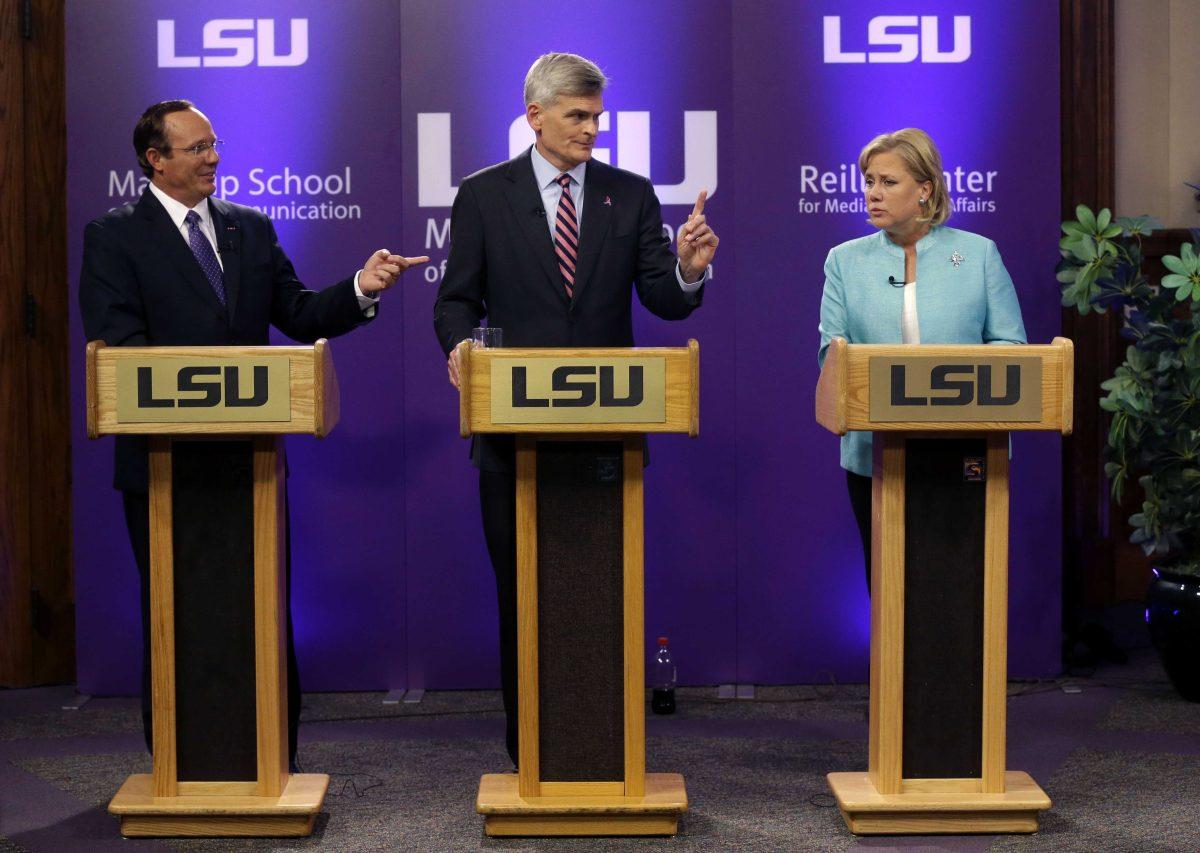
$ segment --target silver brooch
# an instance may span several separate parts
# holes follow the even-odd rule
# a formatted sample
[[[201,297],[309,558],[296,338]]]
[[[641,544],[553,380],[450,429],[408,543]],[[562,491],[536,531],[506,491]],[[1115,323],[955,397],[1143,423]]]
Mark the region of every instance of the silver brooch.
[[[956,268],[960,266],[964,259],[964,258],[958,251],[953,251],[949,259],[952,264]]]

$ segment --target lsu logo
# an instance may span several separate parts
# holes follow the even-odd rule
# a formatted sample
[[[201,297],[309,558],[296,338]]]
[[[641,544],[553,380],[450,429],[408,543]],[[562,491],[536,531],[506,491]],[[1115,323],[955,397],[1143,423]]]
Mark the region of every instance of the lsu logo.
[[[654,190],[663,205],[692,205],[701,189],[708,188],[710,199],[717,189],[717,111],[685,111],[683,147],[684,167],[683,180],[677,184],[655,184]],[[419,113],[417,117],[418,143],[418,206],[423,207],[451,207],[458,189],[453,185],[451,157],[451,113]],[[648,111],[621,111],[616,113],[615,144],[617,166],[650,179],[651,115]],[[515,157],[534,142],[534,134],[522,113],[511,123],[508,131],[509,157]],[[613,147],[593,148],[593,156],[605,163],[613,162]],[[600,118],[599,129],[602,134],[612,130],[612,114],[604,113]]]
[[[632,365],[627,368],[627,394],[618,397],[615,391],[615,368],[611,366],[595,366],[577,365],[555,367],[551,376],[551,394],[544,397],[531,397],[528,392],[527,368],[523,366],[512,367],[512,403],[513,408],[556,407],[587,408],[598,404],[601,408],[620,407],[635,407],[641,404],[644,398],[643,366]]]
[[[290,19],[289,53],[283,54],[277,52],[275,21],[271,19],[213,19],[204,24],[202,32],[203,55],[180,55],[176,48],[176,29],[174,20],[157,20],[157,46],[158,68],[239,67],[254,65],[265,67],[292,67],[304,64],[308,59],[308,19]]]
[[[930,371],[929,386],[932,392],[952,392],[952,395],[936,393],[929,396],[909,396],[906,389],[906,369],[904,364],[891,365],[891,405],[896,406],[967,406],[975,402],[982,406],[1013,406],[1021,401],[1021,370],[1018,364],[1005,365],[1005,393],[1001,395],[993,393],[992,365],[949,364],[937,365]]]
[[[870,19],[867,28],[867,43],[871,51],[843,51],[842,46],[842,20],[840,16],[824,16],[823,21],[824,59],[825,64],[850,63],[910,63],[918,60],[924,63],[962,63],[971,56],[971,17],[955,15],[953,19],[953,39],[949,50],[942,50],[939,41],[939,18],[935,16],[877,16]]]
[[[155,397],[153,386],[153,372],[151,367],[137,367],[137,405],[139,409],[162,408],[210,408],[222,405],[233,408],[256,408],[264,406],[268,401],[268,367],[256,365],[252,368],[251,391],[243,395],[239,367],[232,366],[189,366],[179,369],[176,376],[177,396]]]

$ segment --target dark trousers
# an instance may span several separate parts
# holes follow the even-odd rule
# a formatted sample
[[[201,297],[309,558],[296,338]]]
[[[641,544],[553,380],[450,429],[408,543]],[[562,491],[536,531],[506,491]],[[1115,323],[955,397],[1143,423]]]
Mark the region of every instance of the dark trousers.
[[[140,578],[140,592],[143,648],[141,701],[144,733],[147,749],[153,751],[151,676],[151,655],[149,501],[146,494],[122,492],[126,523]],[[298,724],[300,709],[300,686],[294,646],[292,621],[290,609],[290,524],[285,535],[286,548],[285,575],[288,592],[287,642],[288,742],[289,766],[295,766]]]
[[[871,550],[872,528],[872,478],[846,471],[847,483],[850,500],[860,534],[864,556],[867,589],[869,595],[871,588]]]
[[[518,763],[517,643],[516,536],[516,513],[515,478],[513,474],[480,470],[480,498],[485,539],[495,575],[499,610],[499,641],[502,695],[506,718],[506,748],[515,767]]]

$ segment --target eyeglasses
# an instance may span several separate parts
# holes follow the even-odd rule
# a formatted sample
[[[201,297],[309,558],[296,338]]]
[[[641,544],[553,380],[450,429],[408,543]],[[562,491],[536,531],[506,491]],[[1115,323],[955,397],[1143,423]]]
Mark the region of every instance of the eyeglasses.
[[[225,140],[216,139],[211,142],[202,142],[190,147],[177,149],[178,150],[196,157],[204,156],[207,152],[211,150],[219,154],[225,149]]]

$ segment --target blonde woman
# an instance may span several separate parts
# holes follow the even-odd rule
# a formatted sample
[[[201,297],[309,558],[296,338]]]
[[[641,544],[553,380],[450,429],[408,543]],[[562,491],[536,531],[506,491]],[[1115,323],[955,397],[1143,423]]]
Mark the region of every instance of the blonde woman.
[[[821,302],[819,363],[823,364],[831,338],[840,337],[851,343],[889,343],[1024,344],[1026,337],[1016,293],[994,242],[983,236],[944,226],[952,210],[938,150],[932,139],[921,129],[908,128],[878,136],[863,148],[858,160],[870,222],[877,232],[833,247],[824,263],[825,283]],[[851,502],[862,539],[870,589],[872,433],[851,432],[841,438],[841,465],[846,471]]]

